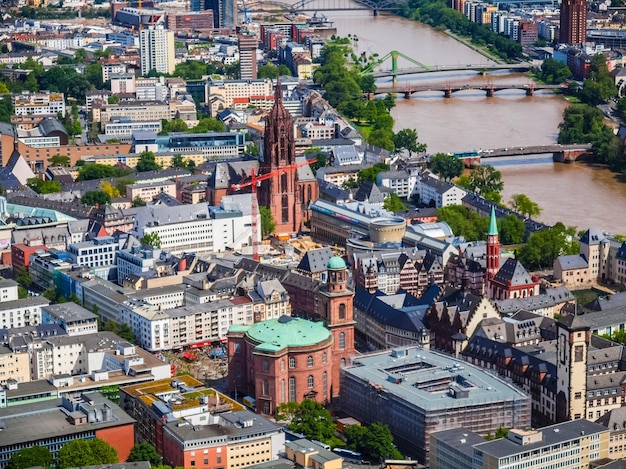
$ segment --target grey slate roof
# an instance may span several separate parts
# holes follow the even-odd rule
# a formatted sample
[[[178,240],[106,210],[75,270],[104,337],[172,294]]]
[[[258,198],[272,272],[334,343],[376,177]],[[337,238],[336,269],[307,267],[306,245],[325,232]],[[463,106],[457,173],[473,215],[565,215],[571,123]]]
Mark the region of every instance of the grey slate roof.
[[[300,270],[313,273],[320,273],[326,270],[329,260],[335,255],[330,247],[324,247],[324,248],[307,251],[296,268]]]
[[[586,259],[581,255],[567,255],[565,256],[559,256],[557,259],[563,270],[578,269],[588,268],[588,263]]]
[[[524,285],[533,283],[531,278],[527,271],[520,262],[513,258],[508,258],[500,268],[498,272],[494,277],[494,281],[505,284],[510,281],[512,286]]]

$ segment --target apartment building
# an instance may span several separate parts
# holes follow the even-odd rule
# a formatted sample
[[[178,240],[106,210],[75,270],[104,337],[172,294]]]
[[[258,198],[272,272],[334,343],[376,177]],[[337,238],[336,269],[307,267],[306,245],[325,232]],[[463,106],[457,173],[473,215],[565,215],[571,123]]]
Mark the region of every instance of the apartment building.
[[[171,113],[168,104],[160,101],[137,101],[101,105],[93,104],[92,113],[94,122],[98,122],[102,125],[117,118],[127,118],[135,122],[151,122],[171,119]]]
[[[131,184],[126,186],[126,197],[131,200],[138,198],[146,202],[151,202],[157,195],[166,194],[174,198],[176,197],[176,184],[172,181],[161,181],[163,182],[158,182],[150,183],[152,182]]]
[[[45,91],[33,92],[25,91],[21,93],[12,95],[14,110],[14,114],[19,116],[28,115],[49,115],[56,116],[60,113],[62,117],[65,117],[65,99],[63,93]]]
[[[174,32],[163,28],[155,27],[149,27],[140,31],[139,40],[140,48],[141,75],[147,75],[152,69],[160,73],[173,74],[175,67],[175,43]]]
[[[27,326],[34,326],[42,323],[42,307],[49,305],[49,300],[42,296],[39,296],[0,302],[0,329],[9,329]]]
[[[274,86],[271,79],[266,79],[230,80],[225,81],[210,79],[205,86],[205,101],[211,105],[211,115],[216,116],[220,103],[224,109],[232,108],[239,100],[245,100],[246,104],[251,99],[260,100],[266,104],[260,105],[262,109],[269,110],[273,106],[274,100]]]
[[[93,240],[68,245],[67,251],[70,255],[73,264],[90,267],[103,267],[115,265],[115,258],[116,254],[119,249],[119,242],[114,238],[110,236],[94,238]]]
[[[74,336],[90,334],[94,334],[98,332],[98,318],[95,314],[72,302],[67,302],[54,305],[47,305],[42,307],[42,324],[57,324],[66,332],[68,336]]]

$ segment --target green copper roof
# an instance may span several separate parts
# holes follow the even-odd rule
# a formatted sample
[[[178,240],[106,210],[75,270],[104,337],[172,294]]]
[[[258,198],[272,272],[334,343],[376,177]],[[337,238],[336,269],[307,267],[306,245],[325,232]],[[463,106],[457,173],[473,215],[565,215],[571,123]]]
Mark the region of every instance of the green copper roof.
[[[498,235],[498,229],[496,221],[495,210],[493,206],[492,205],[491,211],[490,222],[489,224],[488,235]]]
[[[344,260],[341,257],[337,256],[333,256],[329,261],[327,267],[327,268],[335,270],[339,270],[346,269],[346,264]]]
[[[247,334],[250,338],[260,343],[255,350],[262,351],[278,351],[288,347],[309,346],[317,344],[326,340],[330,337],[330,331],[324,326],[322,322],[314,322],[301,318],[296,318],[288,316],[282,316],[277,319],[273,319],[254,324],[248,329]]]

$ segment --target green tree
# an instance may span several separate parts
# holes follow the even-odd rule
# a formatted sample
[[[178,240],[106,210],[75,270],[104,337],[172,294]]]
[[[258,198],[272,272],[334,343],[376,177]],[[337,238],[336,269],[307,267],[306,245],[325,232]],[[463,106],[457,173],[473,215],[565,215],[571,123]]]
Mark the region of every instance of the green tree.
[[[257,75],[258,79],[274,79],[278,76],[291,76],[292,74],[290,68],[283,64],[277,66],[270,64],[258,66]]]
[[[101,190],[94,190],[90,191],[86,191],[81,198],[81,202],[86,205],[92,206],[101,205],[106,205],[111,203],[111,196],[105,192]]]
[[[261,226],[260,225],[262,238],[265,238],[272,234],[275,230],[276,224],[271,211],[268,207],[263,206],[259,206],[259,211]]]
[[[40,194],[45,194],[56,193],[61,192],[62,189],[59,181],[45,180],[40,179],[35,177],[36,178],[29,178],[26,185],[36,192]]]
[[[281,419],[285,421],[288,414],[290,422],[288,428],[293,431],[306,435],[308,439],[313,439],[324,442],[332,442],[334,434],[335,426],[330,412],[319,403],[311,399],[305,399],[299,404],[293,405],[294,403],[281,404],[278,409],[277,420]]]
[[[469,177],[469,189],[483,196],[488,193],[500,193],[504,186],[501,172],[496,170],[493,166],[482,164],[473,169]]]
[[[443,153],[437,153],[431,157],[430,164],[430,168],[444,180],[448,181],[461,175],[465,166],[462,161],[454,156]]]
[[[20,285],[26,289],[29,289],[32,283],[32,280],[26,268],[27,267],[22,266],[20,269],[16,278],[16,280]]]
[[[395,192],[391,192],[388,197],[384,200],[383,207],[384,209],[394,213],[404,211],[407,209],[406,205]]]
[[[385,459],[402,459],[402,456],[395,446],[393,436],[387,425],[380,423],[374,423],[369,426],[365,426],[351,425],[346,431],[347,442],[349,447],[363,454],[368,460],[376,462]]]
[[[143,442],[134,445],[130,452],[127,462],[135,462],[148,461],[152,467],[160,465],[162,463],[162,459],[157,452],[155,448],[151,444],[147,442]]]
[[[56,289],[53,285],[44,291],[42,295],[52,303],[56,303],[58,299],[58,297]]]
[[[58,454],[57,462],[59,469],[64,469],[72,467],[77,467],[94,465],[113,464],[118,463],[117,451],[107,443],[98,438],[90,440],[80,439],[76,439],[62,446]]]
[[[438,219],[447,223],[450,227],[455,235],[462,236],[468,240],[486,240],[489,222],[489,217],[481,217],[476,213],[461,205],[452,205],[437,209],[437,215]]]
[[[118,336],[132,344],[136,344],[137,340],[135,334],[132,329],[129,325],[125,323],[122,323],[118,326],[117,333]]]
[[[224,124],[220,121],[214,118],[201,118],[197,125],[191,129],[192,134],[193,133],[222,132],[225,132],[226,129]]]
[[[126,194],[126,187],[129,185],[135,184],[137,182],[133,179],[127,178],[118,178],[115,182],[115,186],[121,195],[122,194]]]
[[[162,248],[161,247],[161,240],[159,234],[156,232],[146,233],[141,239],[140,237],[140,242],[144,245],[145,245],[158,249]]]
[[[524,266],[529,269],[551,268],[555,259],[561,255],[577,254],[580,250],[577,242],[572,239],[576,233],[575,227],[566,227],[559,221],[554,227],[534,232],[529,238],[525,246],[518,251],[517,257]]]
[[[363,93],[373,93],[377,90],[376,81],[374,76],[370,74],[362,75],[359,83],[360,87]]]
[[[171,120],[162,119],[162,130],[158,135],[167,135],[173,132],[188,132],[189,129],[187,123],[181,119],[177,118],[170,121]]]
[[[409,158],[413,152],[418,153],[425,152],[427,148],[426,144],[420,143],[418,141],[418,137],[416,129],[410,129],[406,128],[408,129],[403,129],[397,132],[394,137],[394,142],[396,149],[400,151],[407,150],[409,153]]]
[[[39,466],[48,469],[52,468],[54,463],[54,457],[47,447],[35,446],[23,448],[12,454],[11,458],[8,465],[8,469],[26,469],[32,467]]]
[[[606,63],[606,57],[602,54],[596,54],[591,61],[587,77],[584,81],[582,90],[580,93],[580,99],[585,103],[594,106],[605,102],[610,98],[616,96],[617,92],[614,81],[609,72]]]
[[[54,155],[48,160],[51,166],[58,166],[69,167],[71,162],[70,158],[68,156],[64,155]]]
[[[380,172],[388,171],[390,168],[388,164],[382,163],[377,163],[370,167],[360,170],[357,174],[357,187],[361,185],[363,182],[368,181],[375,183],[377,176]]]
[[[171,168],[186,168],[186,164],[181,154],[175,154],[171,161]]]
[[[549,84],[559,84],[565,82],[572,74],[572,73],[568,66],[564,63],[551,58],[547,58],[542,62],[540,75],[541,80]]]
[[[495,435],[491,435],[490,431],[485,438],[487,440],[495,440],[505,438],[507,438],[509,433],[508,429],[504,427],[498,427],[495,433]]]
[[[135,196],[132,201],[132,207],[140,207],[145,206],[147,205],[145,201],[139,196]]]
[[[124,176],[131,173],[132,171],[113,166],[89,163],[90,164],[85,164],[80,167],[78,176],[76,180],[80,182],[81,181],[100,179]]]
[[[23,287],[22,286],[18,286],[18,299],[24,299],[29,297],[28,291]]]
[[[526,228],[523,220],[513,214],[509,214],[499,220],[499,234],[500,239],[503,244],[521,244],[524,240]]]
[[[394,94],[390,93],[388,93],[383,99],[383,103],[385,107],[388,111],[391,111],[396,105],[396,99]]]
[[[514,194],[511,198],[509,204],[512,209],[528,218],[538,217],[541,213],[541,209],[537,203],[533,201],[524,194]]]
[[[140,157],[137,163],[136,168],[137,172],[152,171],[156,171],[161,169],[160,165],[156,163],[156,158],[153,152],[149,151],[145,151],[139,155]]]

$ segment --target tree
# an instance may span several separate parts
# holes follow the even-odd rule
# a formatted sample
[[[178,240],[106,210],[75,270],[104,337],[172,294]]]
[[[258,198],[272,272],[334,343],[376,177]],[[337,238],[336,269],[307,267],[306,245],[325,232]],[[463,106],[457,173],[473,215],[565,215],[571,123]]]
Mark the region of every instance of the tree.
[[[62,155],[54,155],[48,160],[51,166],[58,166],[69,167],[71,162],[70,158],[68,156]]]
[[[92,206],[101,205],[106,205],[111,203],[111,199],[110,195],[105,192],[101,190],[94,190],[85,192],[81,198],[81,202],[86,205]]]
[[[276,224],[271,211],[268,207],[263,206],[259,206],[259,210],[261,233],[262,237],[265,238],[272,234],[275,230]]]
[[[85,164],[79,168],[79,174],[76,180],[80,182],[81,181],[125,176],[133,171],[132,170],[128,170],[113,166],[91,163],[89,164]]]
[[[149,246],[153,248],[160,249],[161,247],[161,240],[159,235],[158,232],[153,232],[149,233],[146,233],[141,239],[140,237],[140,242],[144,245],[145,245]]]
[[[509,204],[513,210],[518,212],[528,218],[538,217],[541,213],[541,209],[537,203],[532,201],[524,194],[514,194],[511,199]]]
[[[402,456],[395,446],[393,436],[387,425],[380,423],[374,423],[369,426],[365,426],[351,425],[346,431],[347,442],[349,447],[363,454],[368,460],[376,462],[385,459],[402,459]]]
[[[564,63],[551,58],[547,58],[542,62],[540,76],[541,80],[549,84],[559,84],[565,82],[572,74],[572,73],[568,66]]]
[[[529,269],[551,268],[555,259],[561,255],[577,254],[580,250],[577,242],[573,240],[576,230],[572,227],[566,227],[559,221],[554,227],[534,232],[529,238],[525,246],[518,251],[517,257],[524,266]]]
[[[503,244],[521,244],[524,240],[526,228],[523,220],[513,214],[509,214],[499,220],[499,235],[500,239]]]
[[[177,118],[170,121],[171,120],[162,119],[162,130],[158,135],[167,135],[173,132],[188,132],[189,129],[187,123],[181,119]]]
[[[39,466],[48,469],[52,468],[54,463],[54,457],[47,447],[35,446],[23,448],[16,452],[12,455],[8,465],[8,469],[26,469],[32,467]]]
[[[135,334],[131,327],[126,323],[121,323],[118,328],[117,333],[117,335],[132,344],[134,344],[137,342]]]
[[[388,93],[383,99],[383,103],[385,107],[388,111],[391,111],[396,105],[396,99],[394,94],[390,93]]]
[[[150,151],[144,151],[140,156],[138,163],[137,161],[136,170],[139,172],[160,170],[161,166],[156,163],[156,159],[154,153]]]
[[[439,175],[443,180],[448,181],[461,175],[465,166],[462,161],[454,156],[443,153],[437,153],[431,157],[430,164],[432,171]]]
[[[145,200],[143,200],[138,194],[132,201],[132,207],[140,207],[145,206],[147,205]]]
[[[107,443],[99,438],[90,440],[80,439],[76,439],[67,443],[61,447],[58,454],[57,463],[60,469],[85,466],[109,464],[114,464],[118,463],[118,458],[117,451]]]
[[[495,433],[495,435],[491,435],[490,431],[485,438],[487,440],[495,440],[505,438],[509,437],[508,436],[509,431],[505,427],[499,426],[501,427],[498,427]]]
[[[32,280],[26,268],[27,267],[22,266],[20,269],[16,278],[16,280],[20,285],[26,289],[30,288],[31,284],[32,284]]]
[[[606,63],[606,57],[602,54],[596,54],[591,61],[587,77],[583,83],[583,87],[580,93],[580,100],[587,104],[594,106],[606,102],[609,98],[614,97],[617,93],[614,80],[609,73]]]
[[[332,442],[335,428],[330,412],[319,403],[311,399],[305,399],[300,404],[290,403],[280,405],[278,409],[278,413],[284,421],[285,410],[285,406],[291,418],[288,427],[292,431],[306,435],[308,439],[313,439],[324,442]]]
[[[111,182],[107,181],[101,181],[99,187],[100,185],[100,190],[106,193],[112,199],[120,196],[120,193],[117,187],[112,184]]]
[[[192,134],[193,133],[222,132],[225,132],[226,129],[224,124],[220,121],[214,118],[209,117],[200,119],[197,125],[191,129]]]
[[[504,186],[502,179],[502,174],[490,165],[484,165],[484,164],[475,168],[469,176],[469,186],[470,190],[484,196],[489,193],[500,193]]]
[[[27,186],[36,192],[40,194],[45,194],[56,193],[61,192],[62,189],[59,181],[43,180],[35,177],[27,179]]]
[[[162,459],[157,452],[155,448],[151,444],[147,442],[143,442],[134,445],[130,452],[127,462],[136,462],[147,461],[151,463],[149,464],[153,467],[162,464]]]
[[[258,67],[257,74],[258,79],[274,79],[278,76],[292,76],[291,70],[287,66],[283,64],[276,66],[270,63],[271,64],[262,65]]]
[[[44,291],[42,295],[52,303],[58,302],[57,301],[58,297],[56,289],[53,285]]]
[[[361,185],[363,182],[368,181],[375,183],[377,176],[380,172],[388,171],[390,168],[388,164],[382,163],[377,163],[372,166],[368,168],[360,170],[357,174],[357,187]]]
[[[489,217],[481,217],[476,213],[461,205],[451,205],[437,209],[437,216],[439,220],[447,223],[450,227],[455,235],[462,236],[468,240],[486,240],[489,222]]]
[[[420,143],[418,141],[418,137],[416,129],[403,129],[397,132],[394,137],[394,142],[396,149],[400,151],[405,150],[409,151],[409,158],[413,152],[418,153],[425,152],[427,147],[426,144]]]
[[[388,197],[384,200],[383,207],[384,209],[394,213],[403,211],[407,209],[406,205],[395,192],[391,192]]]

